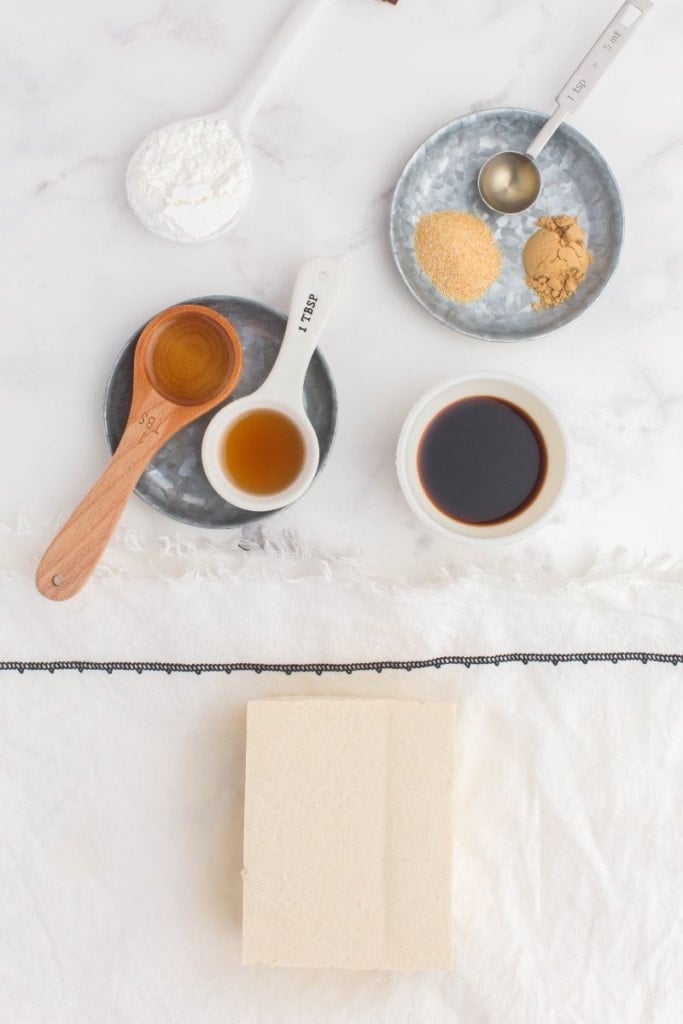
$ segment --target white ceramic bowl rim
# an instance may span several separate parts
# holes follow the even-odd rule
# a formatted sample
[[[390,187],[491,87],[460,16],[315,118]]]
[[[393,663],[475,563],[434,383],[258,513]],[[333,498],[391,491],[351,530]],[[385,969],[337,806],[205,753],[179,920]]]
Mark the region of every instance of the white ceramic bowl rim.
[[[437,533],[470,543],[487,543],[513,540],[527,534],[547,518],[556,507],[564,491],[568,468],[568,447],[564,429],[546,398],[533,386],[514,376],[495,372],[464,375],[436,385],[419,399],[406,417],[398,442],[396,460],[398,479],[406,501],[418,518]],[[425,492],[418,474],[417,459],[419,444],[426,428],[438,413],[458,400],[478,395],[500,398],[514,403],[528,413],[541,432],[547,449],[548,465],[544,482],[536,498],[516,516],[502,522],[487,524],[466,524],[450,518],[433,504]]]
[[[320,457],[318,438],[312,425],[303,408],[299,409],[264,395],[262,400],[252,402],[253,395],[226,406],[215,415],[207,427],[202,444],[202,464],[210,484],[224,500],[237,507],[250,511],[271,511],[290,504],[302,496],[310,486],[316,474]],[[230,428],[241,418],[257,409],[266,409],[279,412],[293,421],[301,433],[305,447],[305,460],[299,475],[287,488],[271,494],[259,495],[242,490],[229,477],[222,463],[220,455],[223,439]]]

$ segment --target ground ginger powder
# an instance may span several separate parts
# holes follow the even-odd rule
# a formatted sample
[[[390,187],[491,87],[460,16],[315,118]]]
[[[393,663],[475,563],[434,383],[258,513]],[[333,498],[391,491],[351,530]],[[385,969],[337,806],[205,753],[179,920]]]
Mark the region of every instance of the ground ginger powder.
[[[537,310],[559,306],[572,296],[584,280],[593,256],[586,248],[585,235],[576,218],[567,214],[555,217],[543,217],[536,222],[540,230],[530,237],[524,248],[523,259],[527,285],[537,293],[539,300],[532,307]]]
[[[427,214],[421,218],[416,228],[414,242],[417,259],[422,269],[439,291],[448,298],[460,303],[468,303],[482,297],[499,277],[502,265],[501,255],[490,230],[484,222],[470,213],[451,211],[440,211]]]

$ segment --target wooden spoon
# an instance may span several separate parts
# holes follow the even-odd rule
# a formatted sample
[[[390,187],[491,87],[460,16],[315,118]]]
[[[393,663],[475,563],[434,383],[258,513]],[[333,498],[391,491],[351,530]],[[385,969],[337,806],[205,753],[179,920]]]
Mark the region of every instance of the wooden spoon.
[[[243,358],[240,340],[233,326],[225,317],[206,307],[187,304],[167,309],[152,319],[143,330],[135,350],[131,407],[124,434],[107,468],[45,552],[36,572],[36,586],[42,596],[62,602],[78,593],[87,581],[104,551],[128,500],[143,470],[167,440],[188,424],[226,399],[235,388],[241,374]]]

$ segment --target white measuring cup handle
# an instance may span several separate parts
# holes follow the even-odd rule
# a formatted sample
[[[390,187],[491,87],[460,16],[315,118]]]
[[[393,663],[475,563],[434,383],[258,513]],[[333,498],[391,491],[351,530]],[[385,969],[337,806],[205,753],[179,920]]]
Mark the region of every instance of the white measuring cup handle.
[[[259,390],[260,394],[268,397],[285,399],[289,404],[302,402],[303,387],[308,366],[343,287],[344,272],[340,261],[327,257],[316,257],[307,261],[300,270],[295,281],[287,326],[276,361],[269,376]]]
[[[247,134],[254,118],[261,108],[272,81],[284,65],[294,49],[294,44],[300,39],[319,13],[333,1],[331,0],[298,0],[286,16],[280,27],[250,69],[245,79],[236,91],[230,101],[220,111],[231,122],[237,125],[243,136]]]
[[[652,0],[628,0],[620,8],[616,15],[605,29],[584,59],[565,84],[556,99],[557,107],[527,150],[527,155],[535,160],[567,115],[578,109],[621,50],[623,46],[653,6]]]

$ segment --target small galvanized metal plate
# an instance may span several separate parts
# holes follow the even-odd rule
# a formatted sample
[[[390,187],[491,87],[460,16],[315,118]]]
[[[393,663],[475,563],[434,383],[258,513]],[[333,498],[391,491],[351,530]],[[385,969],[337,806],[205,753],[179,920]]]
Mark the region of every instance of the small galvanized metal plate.
[[[204,473],[201,458],[201,443],[207,424],[219,406],[186,427],[167,442],[144,471],[135,489],[136,493],[151,506],[170,517],[190,525],[207,528],[226,528],[239,527],[274,514],[270,512],[252,512],[239,509],[227,503],[211,487]],[[228,401],[251,394],[267,377],[274,363],[286,326],[286,318],[265,306],[243,298],[215,296],[186,300],[217,310],[234,324],[242,344],[244,355],[243,372],[237,389]],[[304,405],[318,437],[320,449],[319,473],[327,458],[335,435],[337,411],[336,393],[329,369],[317,350],[312,358],[305,380]],[[134,351],[143,326],[127,343],[115,365],[106,389],[104,419],[107,440],[112,453],[118,446],[126,424],[131,402]]]
[[[469,114],[445,126],[425,141],[408,163],[394,192],[390,225],[391,246],[400,273],[415,298],[435,318],[460,333],[491,341],[519,341],[541,336],[566,325],[587,310],[605,288],[618,263],[623,242],[624,216],[619,188],[608,165],[593,145],[572,127],[563,124],[537,159],[544,181],[538,201],[527,211],[515,216],[494,214],[481,200],[477,186],[478,171],[487,159],[498,151],[509,150],[524,152],[546,119],[545,115],[515,107]],[[499,279],[480,300],[461,305],[443,296],[431,283],[418,264],[414,248],[414,231],[423,214],[440,210],[469,211],[487,222],[503,255],[503,270]],[[535,222],[542,216],[575,215],[585,231],[593,259],[584,283],[566,303],[553,309],[537,311],[531,308],[537,297],[526,285],[522,257],[525,241],[537,230]]]

